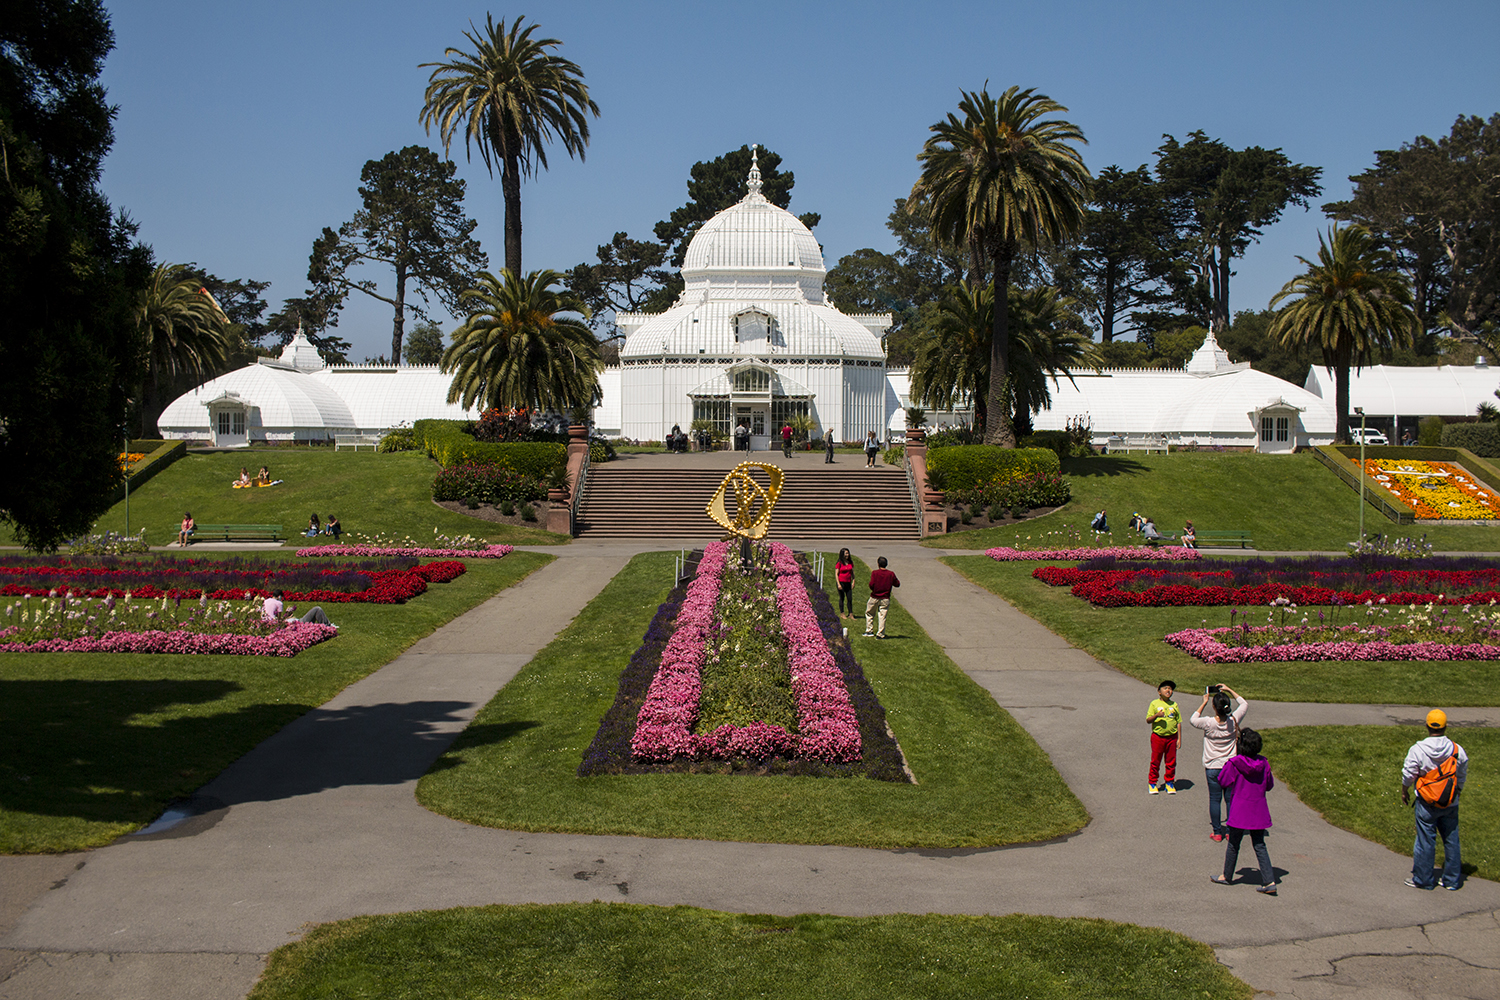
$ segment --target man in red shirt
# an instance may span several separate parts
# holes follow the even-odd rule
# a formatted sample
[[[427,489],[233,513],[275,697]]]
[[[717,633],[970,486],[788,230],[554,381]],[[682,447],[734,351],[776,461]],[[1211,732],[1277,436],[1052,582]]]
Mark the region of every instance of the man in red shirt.
[[[877,559],[878,568],[872,571],[869,582],[870,595],[867,601],[865,614],[866,626],[865,636],[873,636],[879,639],[885,639],[885,625],[893,588],[901,586],[899,580],[894,573],[887,568],[888,564],[886,557],[882,556]],[[878,610],[878,633],[875,629],[877,608]]]
[[[788,422],[781,430],[781,434],[783,441],[783,451],[785,457],[791,457],[792,447],[793,429]]]

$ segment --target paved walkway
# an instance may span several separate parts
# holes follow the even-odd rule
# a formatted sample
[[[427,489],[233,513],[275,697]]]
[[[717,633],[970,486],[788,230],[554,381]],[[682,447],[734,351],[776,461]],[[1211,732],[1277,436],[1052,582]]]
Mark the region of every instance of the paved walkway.
[[[903,583],[898,597],[953,657],[1037,738],[1094,818],[1083,831],[1048,844],[989,850],[903,851],[520,833],[467,826],[425,811],[412,797],[416,780],[481,705],[570,620],[634,554],[657,546],[575,544],[550,551],[558,560],[462,617],[254,749],[199,792],[196,816],[162,833],[130,837],[98,851],[60,857],[0,858],[0,949],[0,999],[69,996],[239,998],[250,988],[270,950],[300,935],[307,924],[367,913],[492,903],[616,900],[750,912],[872,914],[892,912],[1035,913],[1100,917],[1172,928],[1212,944],[1234,972],[1259,989],[1299,998],[1500,996],[1500,884],[1474,879],[1459,892],[1421,892],[1403,887],[1410,859],[1333,828],[1289,795],[1273,793],[1272,858],[1284,883],[1280,898],[1208,884],[1221,862],[1221,846],[1208,840],[1201,767],[1185,766],[1185,789],[1175,797],[1145,795],[1141,713],[1151,688],[1107,668],[940,564],[917,545],[884,547]],[[1256,702],[1248,718],[1259,728],[1306,722],[1414,722],[1422,706],[1304,706]],[[1453,712],[1455,720],[1500,723],[1500,709]],[[1191,736],[1184,757],[1197,759]]]

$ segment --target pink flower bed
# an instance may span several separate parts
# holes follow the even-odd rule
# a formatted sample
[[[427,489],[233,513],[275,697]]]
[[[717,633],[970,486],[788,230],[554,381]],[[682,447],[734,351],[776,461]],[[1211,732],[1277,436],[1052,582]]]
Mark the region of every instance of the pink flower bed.
[[[1219,637],[1228,632],[1240,633],[1240,629],[1220,628],[1216,629],[1190,629],[1167,635],[1164,641],[1207,663],[1274,662],[1336,660],[1423,661],[1500,660],[1500,647],[1478,643],[1450,644],[1436,642],[1394,643],[1381,640],[1364,642],[1350,640],[1253,646],[1234,646],[1225,644]],[[1264,633],[1266,627],[1249,629],[1251,634]]]
[[[998,561],[1054,560],[1058,561],[1087,560],[1102,557],[1111,557],[1122,560],[1157,560],[1176,561],[1195,560],[1201,557],[1198,550],[1175,546],[1122,546],[1118,547],[1035,550],[1022,550],[1006,547],[997,547],[986,550],[985,554]]]
[[[514,552],[514,546],[502,544],[489,545],[482,549],[456,549],[385,547],[366,545],[339,545],[316,546],[297,550],[296,555],[306,557],[396,556],[413,556],[419,558],[501,558]]]
[[[660,665],[639,711],[636,731],[631,741],[632,755],[642,760],[667,760],[680,755],[694,755],[700,749],[690,729],[697,718],[705,645],[714,622],[715,607],[720,592],[729,545],[719,541],[706,546],[694,580],[689,586],[678,614],[675,632],[663,651]]]
[[[0,652],[50,652],[89,653],[93,652],[190,654],[207,655],[294,656],[313,645],[334,637],[339,631],[334,627],[311,623],[291,622],[276,632],[266,635],[226,634],[208,634],[183,631],[109,632],[97,637],[44,640],[32,643],[0,643]],[[0,632],[1,639],[14,629]]]
[[[724,725],[705,735],[691,733],[697,719],[703,662],[715,622],[715,611],[730,548],[726,542],[706,545],[696,578],[689,586],[677,618],[677,629],[663,651],[661,664],[640,708],[631,747],[635,759],[662,762],[680,756],[739,757],[763,758],[793,753],[818,760],[853,761],[861,757],[861,741],[857,718],[842,675],[823,636],[791,549],[778,543],[770,545],[780,621],[786,639],[793,694],[796,700],[799,732],[795,737],[779,726],[758,722],[744,727]]]

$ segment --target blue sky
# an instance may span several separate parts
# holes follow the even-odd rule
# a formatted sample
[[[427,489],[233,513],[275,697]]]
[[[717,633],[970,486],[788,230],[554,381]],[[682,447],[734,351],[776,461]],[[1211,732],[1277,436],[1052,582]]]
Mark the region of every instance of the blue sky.
[[[622,229],[639,238],[685,200],[688,167],[751,141],[777,151],[796,176],[791,209],[822,213],[817,234],[829,265],[860,247],[895,248],[884,223],[893,201],[909,192],[928,127],[956,106],[960,89],[1034,87],[1064,104],[1090,140],[1083,154],[1092,169],[1150,163],[1163,135],[1201,130],[1234,146],[1281,147],[1294,162],[1322,166],[1326,201],[1347,194],[1347,176],[1370,166],[1375,150],[1447,132],[1456,116],[1500,111],[1500,65],[1486,39],[1500,38],[1500,4],[1490,2],[1114,3],[712,3],[553,1],[544,5],[488,8],[498,18],[524,14],[580,65],[600,111],[584,163],[556,151],[550,169],[523,185],[524,267],[567,269]],[[358,209],[358,173],[365,162],[415,142],[442,148],[417,122],[428,70],[487,9],[478,3],[316,0],[221,3],[133,0],[108,3],[117,40],[103,79],[120,111],[102,186],[115,205],[130,211],[161,262],[195,261],[222,277],[268,280],[271,305],[303,292],[310,244],[324,225],[337,226]],[[1230,308],[1261,308],[1315,248],[1322,212],[1293,209],[1237,265]],[[452,153],[469,185],[466,203],[495,269],[503,258],[500,184],[455,146]],[[355,295],[339,323],[354,360],[389,351],[390,308]]]

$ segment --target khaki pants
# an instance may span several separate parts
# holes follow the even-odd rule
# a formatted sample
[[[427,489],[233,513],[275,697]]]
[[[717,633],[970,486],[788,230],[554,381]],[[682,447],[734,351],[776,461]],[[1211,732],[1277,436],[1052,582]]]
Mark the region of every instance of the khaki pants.
[[[865,612],[866,634],[874,633],[884,639],[886,620],[891,598],[878,599],[872,596],[867,601]],[[877,607],[878,609],[878,631],[875,630]]]

